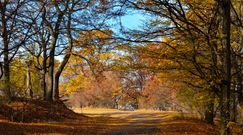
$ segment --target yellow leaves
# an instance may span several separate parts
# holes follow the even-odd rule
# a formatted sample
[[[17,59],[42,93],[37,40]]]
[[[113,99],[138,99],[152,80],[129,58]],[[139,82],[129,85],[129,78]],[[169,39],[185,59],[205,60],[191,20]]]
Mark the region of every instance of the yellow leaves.
[[[10,68],[10,72],[11,76],[10,81],[10,86],[13,91],[14,89],[14,93],[19,95],[21,96],[25,96],[26,92],[26,80],[27,68],[26,61],[25,61],[18,57],[16,57],[11,63]],[[33,62],[30,68],[31,75],[32,87],[34,91],[35,95],[37,95],[41,93],[42,92],[40,86],[39,72],[38,71],[34,66],[34,64]]]
[[[113,32],[111,30],[107,29],[105,30],[93,30],[82,32],[81,32],[77,41],[77,43],[84,42],[88,42],[94,39],[106,39],[110,38]]]
[[[220,39],[226,38],[226,34],[219,34],[216,36]]]
[[[96,35],[101,38],[110,38],[110,36],[111,36],[113,32],[111,30],[107,29],[105,30],[99,31],[95,31],[95,35]]]
[[[237,125],[236,122],[229,121],[227,124],[227,127],[231,129],[233,129],[233,127]]]
[[[99,56],[101,61],[105,61],[115,57],[116,55],[113,53],[112,53],[106,52],[108,53],[100,54],[100,56]]]
[[[239,47],[240,45],[241,44],[234,41],[235,42],[231,43],[231,45],[234,49],[234,47]]]
[[[91,80],[90,78],[86,78],[86,77],[82,75],[79,75],[75,77],[70,79],[67,84],[66,89],[66,94],[71,94],[73,93],[84,89],[90,85],[91,85]]]
[[[163,36],[163,40],[162,41],[167,43],[168,41],[169,43],[169,38],[167,36]]]
[[[214,0],[184,0],[180,1],[186,3],[184,4],[189,4],[195,6],[193,7],[201,8],[199,7],[204,8],[211,7],[217,2]]]

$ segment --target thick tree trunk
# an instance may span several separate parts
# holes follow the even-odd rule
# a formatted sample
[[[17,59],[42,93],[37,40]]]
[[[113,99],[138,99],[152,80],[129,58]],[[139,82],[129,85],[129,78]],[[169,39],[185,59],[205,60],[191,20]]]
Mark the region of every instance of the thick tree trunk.
[[[57,71],[55,75],[55,85],[54,89],[55,91],[55,95],[54,96],[55,100],[59,100],[59,82],[60,76],[63,70],[69,59],[71,55],[71,52],[68,52],[68,54],[66,54],[64,58]]]
[[[69,45],[64,58],[59,67],[58,68],[58,69],[55,75],[55,83],[54,92],[55,92],[54,96],[55,100],[59,100],[59,81],[61,74],[65,67],[68,62],[68,61],[71,56],[73,45],[73,39],[71,33],[71,13],[72,13],[69,9],[68,16],[67,29],[67,33]]]
[[[204,115],[205,115],[204,119],[207,123],[212,124],[214,124],[214,115],[215,117],[214,112],[214,95],[207,105],[206,108]]]
[[[48,77],[47,81],[48,79],[48,87],[46,93],[46,98],[44,98],[48,101],[52,101],[53,99],[53,71],[51,70],[49,70]]]
[[[46,100],[47,94],[47,82],[45,81],[47,81],[46,77],[47,79],[47,61],[46,63],[47,59],[47,54],[46,53],[47,51],[45,41],[42,41],[43,53],[43,71],[42,76],[43,90],[43,94],[44,100]]]
[[[54,81],[55,77],[54,79],[55,71],[54,73],[55,65],[55,51],[56,43],[58,38],[58,34],[60,33],[53,33],[52,36],[53,39],[52,39],[49,58],[49,64],[48,77],[47,81],[48,79],[48,88],[46,94],[46,100],[51,101],[52,101],[54,96],[53,97],[54,91],[54,83],[55,79]]]
[[[54,86],[55,91],[54,98],[55,100],[59,100],[59,80],[60,76],[55,75],[55,88]]]
[[[54,76],[55,60],[55,48],[58,36],[57,32],[56,34],[55,32],[52,36],[53,39],[52,39],[49,58],[49,64],[48,77],[47,81],[49,82],[47,82],[48,86],[46,93],[46,100],[51,101],[53,100],[54,84]]]
[[[54,52],[55,48],[54,50],[56,44],[56,40],[54,38],[54,41],[52,41],[51,50],[50,49],[49,64],[48,79],[48,88],[46,94],[46,100],[51,101],[53,100],[53,96],[54,80],[54,69],[55,63],[54,65],[55,59]]]
[[[2,32],[3,46],[3,73],[4,87],[4,91],[6,98],[12,99],[11,98],[10,83],[10,73],[9,52],[8,37],[7,24],[6,20],[7,21],[5,17],[6,5],[3,4],[1,11],[2,28]]]
[[[46,82],[47,78],[47,72],[45,71],[44,70],[41,74],[42,77],[41,78],[42,80],[41,81],[42,85],[43,95],[44,100],[46,100],[47,94],[47,80]]]
[[[43,50],[43,60],[42,62],[43,66],[42,81],[43,96],[44,100],[47,100],[47,76],[48,78],[47,71],[47,46],[46,42],[45,38],[46,39],[44,35],[41,35],[41,43]],[[45,19],[46,15],[45,2],[44,0],[41,1],[42,15],[42,22],[43,20],[42,28],[43,26],[42,34],[46,33],[45,32],[44,30],[45,26],[44,24],[46,17]]]
[[[204,116],[205,115],[204,121],[209,124],[214,124],[213,117],[214,119],[214,114],[213,113],[210,109],[209,107],[205,112]]]
[[[67,3],[64,10],[64,11],[61,12],[59,8],[58,13],[59,13],[56,21],[55,27],[54,29],[52,28],[48,28],[53,30],[51,30],[51,35],[52,39],[50,47],[49,63],[48,80],[48,88],[47,92],[46,97],[47,100],[51,101],[53,100],[54,88],[54,78],[55,80],[54,76],[55,60],[55,52],[56,44],[58,39],[60,26],[65,12],[66,12],[68,5]],[[58,8],[58,6],[54,6],[57,8]],[[49,27],[53,27],[51,26],[49,25]]]
[[[10,68],[8,58],[9,60],[8,55],[8,47],[6,46],[9,46],[4,44],[4,59],[3,72],[4,88],[4,92],[6,97],[10,99],[11,99],[11,95],[12,96],[11,94],[10,87]]]
[[[223,48],[223,77],[221,89],[222,90],[221,97],[221,125],[220,134],[223,135],[229,135],[230,133],[229,127],[227,127],[227,125],[230,120],[230,94],[231,88],[230,90],[231,78],[231,55],[230,36],[230,30],[231,32],[230,25],[231,27],[230,9],[231,1],[229,0],[221,0],[219,4],[220,4],[222,12],[223,23],[222,28],[222,33],[224,36],[222,40]]]

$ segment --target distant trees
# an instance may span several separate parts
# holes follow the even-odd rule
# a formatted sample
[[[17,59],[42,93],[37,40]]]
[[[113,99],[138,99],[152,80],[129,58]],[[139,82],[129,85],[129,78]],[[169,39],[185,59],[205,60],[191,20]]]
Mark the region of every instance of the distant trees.
[[[42,90],[40,87],[38,70],[34,67],[34,62],[28,66],[26,62],[27,62],[23,57],[17,56],[11,61],[10,72],[10,77],[11,75],[10,82],[10,86],[12,97],[32,97],[30,96],[33,94],[33,97],[40,97],[42,92]],[[0,83],[0,87],[1,89],[4,85],[4,83]],[[33,93],[32,94],[31,94],[31,89]]]
[[[94,74],[93,72],[97,70],[95,67],[89,67],[83,60],[76,56],[75,61],[72,57],[68,64],[66,69],[64,71],[63,78],[66,78],[65,79],[61,84],[61,94],[65,97],[69,97],[70,99],[69,103],[73,106],[84,106],[103,107],[112,108],[116,106],[116,101],[121,92],[121,80],[116,72],[105,70],[100,71],[99,74]],[[99,68],[101,67],[96,67]]]
[[[112,108],[115,104],[117,96],[120,90],[120,80],[116,72],[112,72],[112,65],[114,64],[114,60],[118,58],[119,54],[115,52],[118,45],[112,37],[112,31],[107,29],[103,30],[93,30],[80,32],[77,40],[73,44],[74,49],[72,52],[72,56],[67,66],[64,71],[63,77],[63,81],[61,82],[62,88],[62,93],[76,97],[80,97],[80,99],[76,99],[72,98],[71,101],[80,101],[83,106],[100,106]]]
[[[150,76],[150,78],[146,81],[144,83],[144,89],[142,92],[140,97],[138,97],[139,99],[139,106],[140,108],[151,109],[167,111],[168,110],[174,110],[178,109],[179,111],[179,107],[177,104],[176,97],[175,88],[173,88],[173,85],[170,85],[169,82],[163,81],[158,78],[158,75],[152,75],[154,76]]]

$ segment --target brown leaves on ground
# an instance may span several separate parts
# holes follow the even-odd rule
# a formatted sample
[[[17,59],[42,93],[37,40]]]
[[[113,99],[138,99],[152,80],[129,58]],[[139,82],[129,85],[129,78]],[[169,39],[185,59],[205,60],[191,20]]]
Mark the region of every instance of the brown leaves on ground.
[[[148,135],[146,134],[165,135],[183,135],[187,134],[194,135],[218,135],[218,129],[216,126],[212,126],[198,120],[192,119],[188,119],[172,116],[176,113],[172,112],[139,111],[132,112],[128,111],[108,111],[102,110],[102,114],[98,111],[83,112],[86,116],[79,114],[75,113],[67,108],[62,102],[49,102],[36,100],[26,99],[15,99],[14,101],[8,104],[1,107],[0,114],[0,134],[9,135],[22,135],[40,134],[67,135],[71,134],[80,135],[122,135],[141,134]],[[11,120],[17,121],[19,122],[11,122]]]
[[[10,120],[10,121],[17,122],[39,122],[58,121],[62,121],[65,119],[73,119],[77,117],[81,118],[86,116],[79,115],[75,113],[71,110],[67,108],[63,102],[59,101],[55,101],[51,102],[34,99],[15,98],[9,103],[1,106],[0,115],[4,116]]]

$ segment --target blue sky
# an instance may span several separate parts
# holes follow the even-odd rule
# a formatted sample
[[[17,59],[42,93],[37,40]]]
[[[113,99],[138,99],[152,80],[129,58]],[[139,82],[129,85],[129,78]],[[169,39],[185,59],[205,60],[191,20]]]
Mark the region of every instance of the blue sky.
[[[139,13],[133,13],[135,14],[126,15],[121,18],[122,24],[126,27],[130,29],[135,29],[140,27],[138,26],[142,26],[143,22],[144,19],[145,21],[145,19],[144,15],[143,15]]]

